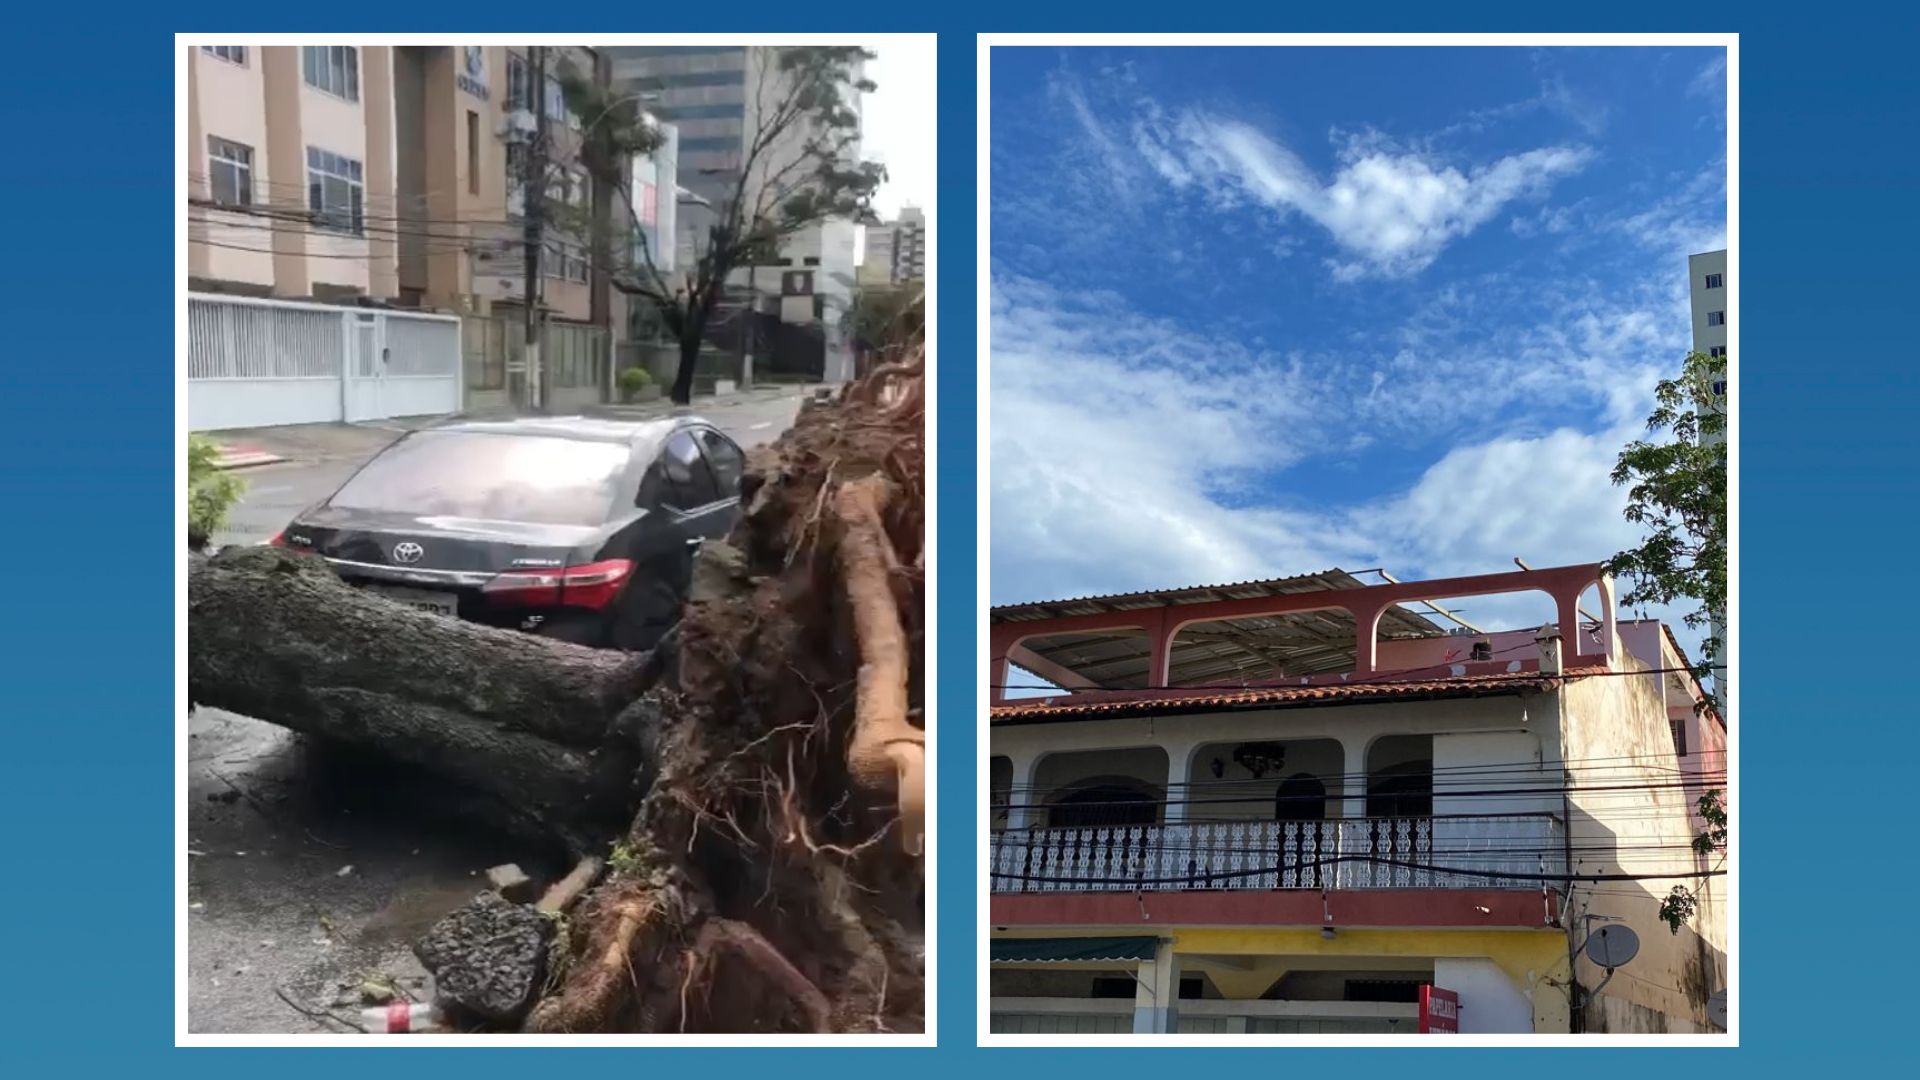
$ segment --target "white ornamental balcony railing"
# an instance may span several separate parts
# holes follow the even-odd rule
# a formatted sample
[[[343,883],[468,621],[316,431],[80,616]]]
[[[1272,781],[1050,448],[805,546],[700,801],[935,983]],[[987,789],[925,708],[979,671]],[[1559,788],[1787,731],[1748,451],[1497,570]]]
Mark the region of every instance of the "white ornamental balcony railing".
[[[1485,888],[1538,889],[1565,874],[1565,841],[1560,820],[1550,814],[1367,818],[1302,821],[1233,821],[996,831],[991,838],[991,889],[995,892]]]

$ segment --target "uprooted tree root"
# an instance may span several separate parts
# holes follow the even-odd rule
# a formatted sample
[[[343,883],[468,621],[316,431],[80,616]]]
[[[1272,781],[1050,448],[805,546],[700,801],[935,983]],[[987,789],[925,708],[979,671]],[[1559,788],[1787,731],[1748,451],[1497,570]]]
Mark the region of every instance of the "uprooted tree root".
[[[780,441],[751,455],[742,497],[746,513],[727,546],[703,554],[679,638],[676,676],[655,692],[666,725],[658,745],[659,771],[603,882],[584,899],[567,922],[565,975],[527,1020],[536,1031],[919,1031],[924,1025],[921,837],[924,819],[923,624],[924,600],[924,371],[918,360],[879,369],[829,402],[811,403]]]

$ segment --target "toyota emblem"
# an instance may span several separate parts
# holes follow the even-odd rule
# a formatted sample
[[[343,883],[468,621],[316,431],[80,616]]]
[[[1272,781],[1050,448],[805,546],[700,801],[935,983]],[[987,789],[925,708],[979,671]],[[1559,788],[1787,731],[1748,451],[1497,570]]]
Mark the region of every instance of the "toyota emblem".
[[[392,555],[395,563],[410,564],[418,562],[424,554],[423,546],[415,542],[408,541],[397,544],[392,550]]]

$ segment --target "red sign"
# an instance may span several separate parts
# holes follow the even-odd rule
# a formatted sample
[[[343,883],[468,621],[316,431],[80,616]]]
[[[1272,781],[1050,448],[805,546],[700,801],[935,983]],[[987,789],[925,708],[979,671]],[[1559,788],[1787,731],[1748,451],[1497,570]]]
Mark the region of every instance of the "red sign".
[[[1427,985],[1420,986],[1419,1003],[1419,1033],[1459,1034],[1458,1020],[1459,998],[1456,992]]]

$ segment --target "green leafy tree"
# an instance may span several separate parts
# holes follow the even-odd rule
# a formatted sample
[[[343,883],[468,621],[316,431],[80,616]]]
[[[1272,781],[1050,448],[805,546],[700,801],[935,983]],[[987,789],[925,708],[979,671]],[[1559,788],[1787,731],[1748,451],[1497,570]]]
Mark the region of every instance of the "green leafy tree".
[[[616,286],[656,307],[661,325],[678,341],[679,363],[669,396],[678,404],[688,403],[706,330],[728,296],[729,278],[734,269],[773,261],[784,238],[825,220],[863,218],[886,171],[876,163],[853,160],[860,133],[856,94],[874,90],[873,82],[854,76],[861,62],[874,54],[856,47],[772,47],[751,69],[747,113],[751,127],[744,141],[737,178],[693,234],[693,264],[661,272],[657,255],[648,245],[627,181],[630,160],[657,148],[663,135],[640,94],[604,85],[564,66],[559,77],[569,109],[582,120],[578,160],[600,190],[617,193],[625,212],[617,229],[602,228],[594,243],[597,264],[610,269]]]
[[[1707,855],[1724,852],[1727,844],[1729,819],[1719,789],[1714,789],[1701,794],[1696,803],[1696,811],[1707,828],[1694,838],[1691,846],[1698,854]],[[1658,917],[1667,923],[1674,934],[1692,917],[1698,907],[1698,900],[1693,890],[1684,885],[1674,885],[1658,909]]]
[[[1621,451],[1611,475],[1613,483],[1629,487],[1625,518],[1647,529],[1642,543],[1611,558],[1607,568],[1631,583],[1622,605],[1667,605],[1691,600],[1696,606],[1681,616],[1689,628],[1710,628],[1693,672],[1709,690],[1700,707],[1718,706],[1719,681],[1709,682],[1723,643],[1712,629],[1725,611],[1727,587],[1727,536],[1726,358],[1691,352],[1678,377],[1657,384],[1655,409],[1648,418],[1647,431],[1665,436],[1634,441]]]
[[[199,551],[207,546],[213,534],[225,526],[231,508],[245,491],[245,482],[238,476],[217,466],[221,448],[208,437],[190,434],[188,441],[188,504],[187,542],[189,549]]]

